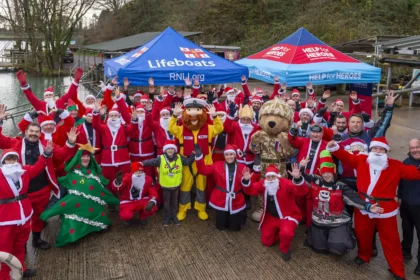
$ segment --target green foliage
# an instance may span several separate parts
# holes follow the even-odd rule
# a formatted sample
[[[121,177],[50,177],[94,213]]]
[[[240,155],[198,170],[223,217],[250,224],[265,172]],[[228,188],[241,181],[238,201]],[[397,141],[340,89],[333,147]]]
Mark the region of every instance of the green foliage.
[[[328,44],[339,43],[370,36],[383,35],[417,35],[420,31],[420,0],[275,0],[133,0],[124,5],[121,9],[115,12],[102,12],[95,30],[87,31],[90,39],[89,43],[102,41],[149,31],[161,31],[170,26],[177,30],[188,31],[202,31],[203,35],[197,41],[205,44],[236,45],[242,48],[242,56],[259,51],[283,39],[302,26]]]

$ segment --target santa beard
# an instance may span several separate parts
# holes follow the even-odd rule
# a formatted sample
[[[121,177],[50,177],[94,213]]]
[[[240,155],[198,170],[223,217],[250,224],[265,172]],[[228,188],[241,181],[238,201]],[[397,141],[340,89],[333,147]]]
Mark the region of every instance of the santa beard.
[[[243,124],[240,122],[239,121],[239,125],[241,129],[243,134],[249,135],[253,130],[254,128],[252,124]]]
[[[138,125],[141,126],[142,125],[144,120],[145,120],[145,115],[143,114],[140,115],[139,113],[138,118]]]
[[[54,109],[56,106],[54,98],[48,98],[44,100],[47,104],[49,109]]]
[[[133,187],[137,190],[139,190],[143,188],[145,183],[145,177],[144,173],[140,175],[137,175],[133,174],[132,177],[132,183]]]
[[[108,119],[107,124],[112,133],[116,133],[119,129],[121,126],[121,119],[113,119],[115,120]]]
[[[264,182],[264,186],[266,189],[268,193],[268,195],[272,195],[272,196],[276,195],[277,192],[279,188],[279,179],[274,179],[276,180],[269,181],[265,180]]]
[[[387,155],[386,153],[382,154],[371,152],[369,152],[367,160],[368,164],[369,162],[370,167],[374,169],[375,170],[381,171],[387,168],[388,166],[388,160]]]
[[[227,95],[227,100],[231,102],[233,102],[235,100],[235,96],[233,95]]]
[[[4,164],[1,168],[2,172],[5,177],[9,178],[15,183],[17,183],[18,182],[20,177],[25,171],[19,163],[16,163],[12,164]]]
[[[88,109],[88,108],[93,109],[95,109],[95,104],[84,104],[84,107]]]
[[[160,119],[160,124],[161,128],[162,128],[166,131],[168,131],[169,119],[170,118],[162,117]]]

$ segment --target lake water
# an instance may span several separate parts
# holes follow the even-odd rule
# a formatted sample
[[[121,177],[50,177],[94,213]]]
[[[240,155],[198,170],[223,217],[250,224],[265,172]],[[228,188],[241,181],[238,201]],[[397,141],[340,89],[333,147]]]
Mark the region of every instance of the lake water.
[[[0,72],[0,104],[4,104],[9,108],[13,108],[24,104],[29,103],[20,87],[19,83],[15,76],[15,72]],[[40,98],[42,98],[44,90],[50,86],[54,86],[55,94],[62,94],[66,92],[71,84],[73,78],[69,77],[36,77],[28,75],[26,80],[31,87],[33,92]],[[4,122],[3,129],[3,134],[9,136],[15,136],[19,132],[17,125],[23,116],[12,119],[8,119]],[[78,92],[79,99],[83,101],[84,97],[89,93],[88,89],[80,85]],[[9,114],[23,109],[10,110]]]

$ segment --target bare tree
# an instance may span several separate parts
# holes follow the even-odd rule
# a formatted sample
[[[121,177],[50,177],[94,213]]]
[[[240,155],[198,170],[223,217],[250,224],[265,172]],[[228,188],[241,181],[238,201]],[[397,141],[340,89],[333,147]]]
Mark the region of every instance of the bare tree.
[[[130,1],[131,0],[97,0],[95,4],[95,8],[107,10],[112,11],[114,12],[119,10],[123,5]]]

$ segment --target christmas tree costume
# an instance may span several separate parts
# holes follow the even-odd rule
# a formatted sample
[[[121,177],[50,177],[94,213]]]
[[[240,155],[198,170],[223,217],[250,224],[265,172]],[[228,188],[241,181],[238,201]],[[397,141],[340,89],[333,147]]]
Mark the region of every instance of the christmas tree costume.
[[[93,157],[94,148],[87,144],[85,145],[80,145],[81,147],[75,156],[66,165],[65,170],[68,174],[58,179],[59,184],[67,189],[67,195],[56,203],[52,208],[46,211],[41,215],[41,219],[45,221],[52,216],[59,215],[62,221],[60,230],[56,240],[56,247],[61,247],[77,240],[92,232],[100,231],[107,228],[111,223],[106,214],[105,207],[106,204],[119,204],[119,200],[110,193],[105,187],[109,181],[102,176],[102,170]],[[81,163],[81,157],[85,150],[89,151],[90,159],[88,167],[84,167]]]

